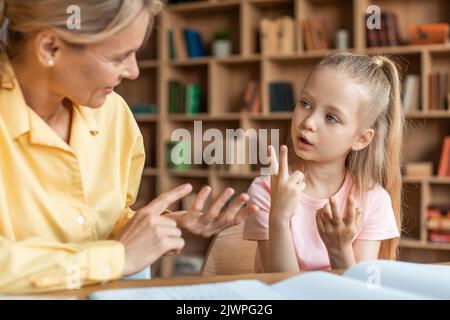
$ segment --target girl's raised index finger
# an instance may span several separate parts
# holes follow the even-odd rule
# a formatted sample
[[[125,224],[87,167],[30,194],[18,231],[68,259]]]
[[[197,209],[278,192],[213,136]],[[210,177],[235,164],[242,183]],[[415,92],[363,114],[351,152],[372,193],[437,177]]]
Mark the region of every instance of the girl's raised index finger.
[[[271,145],[269,145],[268,149],[271,161],[271,171],[273,175],[278,175],[279,167],[277,156],[274,147]]]
[[[284,177],[288,177],[289,173],[288,172],[288,150],[287,146],[283,145],[282,145],[280,149],[280,159],[279,174],[283,176]]]

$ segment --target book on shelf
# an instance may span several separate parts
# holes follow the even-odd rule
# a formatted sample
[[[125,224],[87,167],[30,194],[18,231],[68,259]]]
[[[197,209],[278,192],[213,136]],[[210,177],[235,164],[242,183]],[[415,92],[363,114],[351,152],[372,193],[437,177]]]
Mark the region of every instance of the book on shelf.
[[[283,16],[275,19],[263,18],[260,22],[260,47],[262,54],[293,54],[295,51],[296,43],[295,22],[293,18],[289,16]]]
[[[182,30],[178,28],[174,28],[173,31],[173,35],[174,47],[176,59],[187,59],[188,55],[186,46],[186,42],[184,41],[183,34]]]
[[[380,29],[375,29],[377,28],[370,29],[366,27],[367,46],[370,47],[399,46],[402,42],[399,35],[398,20],[396,13],[385,11],[381,13],[380,20]],[[370,15],[368,14],[365,18],[367,22],[367,20]]]
[[[176,59],[181,59],[201,57],[205,56],[205,51],[203,41],[200,32],[191,29],[185,28],[181,29],[177,28],[172,28],[167,31],[168,43],[168,47],[169,59],[173,60]]]
[[[277,47],[280,54],[293,54],[295,51],[296,38],[295,31],[295,23],[293,18],[288,16],[284,16],[277,19],[278,37],[278,43]]]
[[[444,139],[442,147],[441,152],[438,170],[438,175],[439,177],[443,177],[450,176],[450,136],[446,136]]]
[[[197,114],[201,112],[201,88],[199,84],[193,83],[185,84],[179,81],[175,80],[168,80],[168,96],[169,106],[168,110],[169,114],[186,114],[190,115]]]
[[[411,26],[409,29],[409,43],[412,45],[439,44],[444,44],[448,43],[449,39],[449,23],[431,23],[429,24],[424,24]]]
[[[294,90],[292,83],[288,82],[269,82],[270,96],[270,112],[290,112],[294,110],[295,106]]]
[[[431,231],[428,232],[429,237],[428,237],[430,242],[435,243],[437,243],[450,244],[450,232],[429,230]]]
[[[197,31],[186,28],[184,28],[183,31],[184,38],[187,50],[188,56],[190,58],[194,58],[201,57],[205,56],[205,51],[201,34]]]
[[[442,71],[443,72],[434,72],[429,75],[429,94],[430,98],[429,102],[430,110],[443,110],[450,111],[450,106],[448,102],[448,96],[450,92],[450,72],[446,72]]]
[[[169,29],[168,31],[167,29],[167,35],[168,51],[169,59],[174,60],[172,59],[176,59],[175,44],[174,40],[174,36],[173,31]]]
[[[97,291],[90,294],[89,299],[107,300],[125,299],[155,300],[159,299],[182,300],[305,300],[313,299],[338,300],[360,300],[371,299],[375,300],[428,299],[450,299],[450,267],[442,265],[430,265],[407,262],[380,260],[369,260],[352,266],[341,275],[323,271],[309,272],[293,276],[270,285],[256,279],[227,281],[214,283],[170,286],[164,287],[116,289]]]
[[[129,107],[134,115],[145,115],[156,114],[156,105],[154,104],[134,104]]]
[[[260,45],[261,53],[265,55],[268,54],[274,54],[278,53],[277,46],[278,36],[277,23],[274,19],[264,18],[260,22]]]
[[[304,39],[304,44],[307,51],[316,50],[325,50],[330,49],[330,44],[328,35],[325,26],[325,22],[322,18],[316,17],[316,18],[303,21],[303,26],[302,24]]]
[[[242,111],[254,113],[260,113],[261,111],[261,100],[260,85],[258,81],[253,81],[253,80],[248,82],[244,97],[243,103],[241,109]]]
[[[402,98],[402,102],[405,112],[412,112],[421,110],[420,105],[420,75],[408,74],[405,79],[404,84],[404,89]]]

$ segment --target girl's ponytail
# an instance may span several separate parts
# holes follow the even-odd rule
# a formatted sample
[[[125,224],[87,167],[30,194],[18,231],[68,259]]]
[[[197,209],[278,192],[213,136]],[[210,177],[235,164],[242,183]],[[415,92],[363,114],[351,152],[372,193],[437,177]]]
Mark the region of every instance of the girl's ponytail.
[[[387,125],[387,135],[385,144],[386,148],[385,153],[385,164],[382,176],[383,181],[383,185],[391,197],[392,205],[399,232],[401,232],[401,196],[402,192],[401,161],[401,152],[404,122],[404,116],[401,101],[401,83],[399,73],[396,64],[390,59],[384,56],[378,56],[373,59],[381,62],[381,67],[389,81],[391,87],[388,107],[386,115]],[[379,257],[383,259],[394,259],[396,256],[396,250],[398,243],[398,239],[382,240]]]

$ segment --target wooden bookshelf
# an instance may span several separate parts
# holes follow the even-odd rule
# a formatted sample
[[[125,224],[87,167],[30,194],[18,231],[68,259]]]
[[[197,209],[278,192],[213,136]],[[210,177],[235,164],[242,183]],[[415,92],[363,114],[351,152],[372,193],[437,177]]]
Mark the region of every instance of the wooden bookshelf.
[[[259,52],[258,39],[259,22],[264,18],[274,18],[287,15],[295,19],[296,29],[300,30],[301,23],[307,18],[319,16],[326,20],[327,33],[331,41],[337,29],[346,28],[350,34],[350,52],[393,55],[408,64],[407,73],[419,75],[421,80],[421,111],[407,113],[408,128],[405,139],[404,150],[405,162],[432,161],[435,175],[438,166],[443,137],[450,134],[450,112],[430,110],[429,104],[428,76],[433,72],[441,70],[450,70],[450,45],[402,46],[373,48],[367,48],[364,18],[367,6],[373,4],[397,14],[401,38],[406,40],[408,27],[413,24],[436,22],[450,22],[450,1],[446,0],[205,0],[189,3],[166,6],[157,20],[157,27],[153,32],[145,51],[146,55],[139,60],[141,75],[137,80],[124,82],[118,91],[130,105],[153,103],[157,105],[157,115],[140,115],[136,117],[144,136],[148,157],[136,207],[152,199],[158,194],[182,183],[191,182],[197,190],[208,183],[217,192],[227,187],[234,187],[238,191],[246,191],[257,171],[228,172],[219,167],[195,166],[187,171],[168,170],[166,166],[167,155],[166,144],[173,130],[184,127],[193,133],[193,120],[203,121],[203,129],[218,128],[222,133],[228,128],[280,129],[280,141],[284,142],[284,137],[289,131],[291,116],[290,112],[270,113],[268,85],[273,80],[293,81],[295,94],[299,93],[310,70],[322,58],[337,49],[308,51],[304,47],[302,33],[297,31],[295,53],[287,55],[266,55]],[[450,244],[428,243],[426,224],[426,211],[428,204],[441,201],[450,202],[450,179],[433,176],[428,178],[405,177],[405,216],[404,231],[400,245],[400,259],[414,261],[433,262],[450,260]],[[168,52],[167,29],[189,27],[201,32],[208,56],[196,59],[170,60]],[[168,114],[168,80],[200,83],[202,95],[201,113],[196,115]],[[257,114],[241,112],[241,105],[247,84],[251,79],[261,82],[262,112]],[[231,32],[232,56],[219,59],[211,56],[211,43],[214,30],[227,27]],[[188,242],[186,252],[202,255],[206,249],[208,240],[200,240],[192,236]],[[154,269],[158,275],[167,276],[172,275],[173,261],[173,257],[163,259]]]

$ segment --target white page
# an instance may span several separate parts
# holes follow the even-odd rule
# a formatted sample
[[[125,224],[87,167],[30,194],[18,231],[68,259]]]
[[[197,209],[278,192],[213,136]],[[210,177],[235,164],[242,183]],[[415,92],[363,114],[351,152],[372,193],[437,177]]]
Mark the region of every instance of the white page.
[[[366,282],[378,283],[383,287],[389,287],[397,289],[441,299],[450,299],[450,266],[421,264],[395,261],[379,260],[373,260],[360,263],[352,267],[344,273],[344,276],[360,280]]]
[[[331,273],[317,271],[319,272],[310,272],[295,276],[272,285],[273,289],[281,293],[288,299],[306,299],[343,300],[361,300],[380,299],[387,300],[416,299],[430,299],[431,297],[422,296],[388,288],[376,288],[369,286],[364,282]]]
[[[283,299],[282,295],[272,290],[269,286],[258,280],[239,280],[226,282],[205,284],[174,286],[146,288],[120,289],[97,291],[89,296],[90,299],[109,300],[253,300],[268,300]]]

